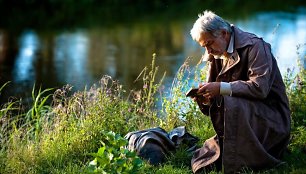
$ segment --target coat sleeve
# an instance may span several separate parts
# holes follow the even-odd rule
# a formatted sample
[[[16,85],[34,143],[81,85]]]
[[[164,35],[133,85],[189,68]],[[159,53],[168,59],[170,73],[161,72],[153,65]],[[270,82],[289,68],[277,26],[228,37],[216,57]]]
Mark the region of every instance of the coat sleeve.
[[[244,97],[247,98],[262,99],[266,98],[271,88],[273,82],[272,71],[272,55],[270,45],[266,43],[261,39],[255,39],[254,44],[248,47],[248,52],[243,58],[247,60],[244,66],[247,66],[247,80],[239,80],[230,82],[232,90],[232,96]]]

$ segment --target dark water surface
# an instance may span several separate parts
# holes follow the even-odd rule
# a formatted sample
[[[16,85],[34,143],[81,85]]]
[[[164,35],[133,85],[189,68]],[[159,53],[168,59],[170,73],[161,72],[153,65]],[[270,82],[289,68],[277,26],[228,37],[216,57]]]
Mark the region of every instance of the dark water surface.
[[[72,30],[52,31],[42,31],[30,29],[23,29],[21,33],[16,34],[4,29],[0,29],[0,81],[2,85],[7,81],[12,81],[1,93],[1,103],[7,101],[8,96],[23,97],[29,97],[34,84],[47,88],[59,88],[66,84],[71,84],[75,90],[83,90],[85,86],[89,87],[100,80],[103,75],[107,74],[120,81],[126,89],[139,88],[139,84],[135,84],[134,81],[145,66],[150,66],[153,52],[157,54],[156,62],[159,67],[159,79],[165,70],[167,74],[164,84],[169,87],[175,74],[187,57],[193,57],[191,64],[196,64],[199,60],[204,51],[191,39],[189,32],[197,16],[189,19],[157,22],[145,22],[130,24],[120,24],[109,27],[76,28]],[[304,8],[295,13],[283,12],[263,12],[245,17],[231,19],[224,16],[223,17],[242,29],[256,34],[272,44],[273,53],[276,57],[282,73],[286,72],[287,68],[298,68],[298,60],[305,68],[306,42],[306,12]]]

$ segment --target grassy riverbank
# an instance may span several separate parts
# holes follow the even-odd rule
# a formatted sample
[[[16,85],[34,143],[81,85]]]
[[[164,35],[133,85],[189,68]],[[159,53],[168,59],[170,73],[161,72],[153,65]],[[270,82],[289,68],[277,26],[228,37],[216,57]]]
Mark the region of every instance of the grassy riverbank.
[[[190,156],[182,149],[170,156],[166,164],[159,166],[151,166],[141,161],[132,153],[126,151],[121,147],[127,142],[122,138],[127,132],[159,126],[166,130],[170,130],[178,126],[185,125],[190,133],[200,138],[199,145],[201,145],[205,139],[215,134],[208,117],[201,114],[196,105],[189,99],[185,97],[185,91],[189,88],[188,79],[193,78],[198,82],[205,77],[197,74],[204,74],[197,68],[191,69],[186,62],[178,72],[171,90],[171,99],[161,92],[162,81],[157,80],[155,76],[158,70],[154,63],[154,58],[150,67],[144,69],[137,80],[143,81],[143,88],[137,91],[127,92],[119,83],[108,76],[104,76],[99,83],[83,91],[70,94],[71,88],[68,84],[60,89],[41,90],[34,88],[33,93],[33,102],[29,110],[20,105],[20,101],[12,101],[2,106],[0,112],[0,142],[0,173],[90,173],[99,168],[114,173],[141,173],[180,174],[192,173],[190,167]],[[284,159],[287,163],[279,168],[260,172],[263,173],[306,173],[306,130],[305,125],[306,105],[306,90],[305,86],[306,78],[306,71],[302,70],[296,75],[289,70],[284,79],[286,83],[292,111],[292,136],[290,145]],[[158,99],[163,103],[160,110],[154,109],[155,104]],[[104,163],[93,164],[94,156]],[[196,70],[195,78],[189,72]],[[255,172],[246,169],[246,174]],[[52,100],[52,104],[46,104],[47,100]],[[214,171],[210,173],[218,173]]]

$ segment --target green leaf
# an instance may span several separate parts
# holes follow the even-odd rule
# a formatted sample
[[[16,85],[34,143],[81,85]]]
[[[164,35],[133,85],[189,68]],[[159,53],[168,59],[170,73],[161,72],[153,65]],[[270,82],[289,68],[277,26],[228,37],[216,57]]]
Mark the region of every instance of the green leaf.
[[[104,158],[98,157],[96,159],[99,167],[103,169],[105,168],[105,166],[109,165],[110,161],[108,158],[102,157]]]
[[[127,154],[128,157],[133,158],[137,157],[136,152],[135,151],[131,152],[133,151],[129,151]]]
[[[135,158],[133,161],[133,165],[138,166],[142,166],[143,165],[143,161],[139,158]]]
[[[102,157],[103,156],[104,156],[105,151],[106,147],[104,146],[102,147],[100,147],[98,151],[97,155]]]
[[[129,143],[128,142],[126,139],[120,138],[120,140],[119,138],[117,142],[118,146],[121,146],[119,147],[124,146],[125,146]]]

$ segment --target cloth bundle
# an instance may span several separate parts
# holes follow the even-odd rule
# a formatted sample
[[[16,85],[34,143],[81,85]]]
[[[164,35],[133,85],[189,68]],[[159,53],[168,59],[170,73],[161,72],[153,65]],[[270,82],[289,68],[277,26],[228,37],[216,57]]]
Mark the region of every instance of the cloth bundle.
[[[187,145],[187,151],[191,153],[196,149],[196,144],[199,139],[187,132],[185,127],[181,126],[174,129],[168,133],[163,129],[159,127],[152,128],[144,130],[130,132],[124,137],[129,141],[127,149],[132,151],[136,151],[137,155],[146,160],[152,165],[156,165],[165,162],[166,157],[169,153],[174,151],[183,145]]]

